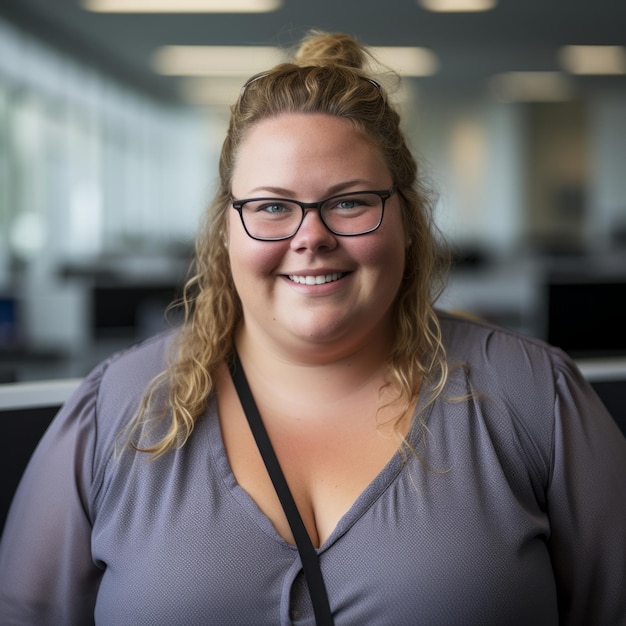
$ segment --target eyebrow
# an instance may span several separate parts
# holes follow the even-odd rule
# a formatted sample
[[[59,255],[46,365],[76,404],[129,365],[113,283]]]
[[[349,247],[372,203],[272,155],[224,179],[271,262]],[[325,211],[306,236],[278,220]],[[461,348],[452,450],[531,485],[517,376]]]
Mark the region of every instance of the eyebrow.
[[[355,187],[360,186],[361,190],[366,190],[370,185],[369,181],[362,179],[353,179],[355,180],[346,181],[339,183],[328,188],[325,197],[329,197],[338,194]],[[278,197],[290,198],[297,194],[295,191],[280,187],[268,186],[253,188],[246,197],[253,197],[253,194],[258,194],[262,193],[267,194],[274,194]]]

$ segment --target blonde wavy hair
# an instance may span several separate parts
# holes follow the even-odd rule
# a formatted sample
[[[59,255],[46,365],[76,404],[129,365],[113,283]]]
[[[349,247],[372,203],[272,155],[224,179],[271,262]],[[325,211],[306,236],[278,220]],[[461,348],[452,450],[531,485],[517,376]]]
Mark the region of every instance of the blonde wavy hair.
[[[447,375],[446,360],[434,304],[442,289],[447,263],[447,254],[433,222],[432,198],[418,176],[417,164],[408,147],[400,127],[400,118],[383,88],[366,70],[374,61],[365,47],[348,35],[313,32],[303,40],[291,63],[284,63],[251,78],[243,88],[237,101],[231,108],[231,119],[219,161],[219,186],[197,238],[195,259],[183,296],[185,320],[176,341],[169,366],[147,389],[131,430],[130,446],[156,457],[186,442],[215,388],[218,369],[232,352],[234,333],[242,318],[242,307],[232,279],[227,248],[227,220],[231,197],[231,181],[239,147],[248,130],[259,121],[286,113],[322,113],[345,118],[380,150],[398,189],[407,241],[405,272],[394,306],[395,338],[389,358],[389,382],[407,406],[418,395],[422,379],[430,380],[431,401],[442,391]],[[157,419],[161,426],[158,440],[139,444],[137,438],[141,425]]]

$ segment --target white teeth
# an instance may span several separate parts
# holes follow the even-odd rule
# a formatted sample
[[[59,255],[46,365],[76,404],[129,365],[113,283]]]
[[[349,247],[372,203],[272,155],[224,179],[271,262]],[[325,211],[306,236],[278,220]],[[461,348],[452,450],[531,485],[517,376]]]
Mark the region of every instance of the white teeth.
[[[326,274],[328,275],[309,276],[289,275],[290,280],[300,284],[313,285],[317,285],[335,281],[342,277],[343,273],[334,272],[336,273]]]

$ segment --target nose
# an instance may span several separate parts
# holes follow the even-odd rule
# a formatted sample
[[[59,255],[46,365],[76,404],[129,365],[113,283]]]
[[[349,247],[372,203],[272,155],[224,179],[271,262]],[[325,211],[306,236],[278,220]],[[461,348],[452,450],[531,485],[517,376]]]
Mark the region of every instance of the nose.
[[[315,251],[322,248],[331,249],[335,248],[337,244],[337,238],[324,224],[320,217],[319,210],[315,208],[306,208],[304,218],[298,230],[290,241],[292,249],[297,250],[309,249]]]

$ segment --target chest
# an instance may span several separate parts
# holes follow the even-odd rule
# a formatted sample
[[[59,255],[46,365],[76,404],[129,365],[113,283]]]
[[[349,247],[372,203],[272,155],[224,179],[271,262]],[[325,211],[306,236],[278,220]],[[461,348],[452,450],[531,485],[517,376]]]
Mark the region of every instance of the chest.
[[[391,425],[381,425],[376,406],[365,403],[356,407],[336,407],[331,415],[316,415],[314,411],[306,411],[303,416],[297,412],[283,414],[265,406],[263,420],[273,448],[313,545],[320,546],[328,538],[339,521],[360,495],[398,451],[398,440]],[[272,522],[283,539],[293,545],[294,538],[259,449],[238,399],[234,393],[223,393],[218,399],[221,433],[230,467],[238,483]]]
[[[556,623],[556,607],[549,555],[541,535],[546,531],[538,510],[524,508],[503,477],[482,486],[479,475],[470,475],[472,458],[460,459],[455,471],[442,474],[429,473],[416,459],[403,463],[395,456],[363,491],[335,527],[320,552],[321,565],[337,624],[415,623],[415,614],[428,624],[473,623],[543,624]],[[158,465],[144,462],[114,473],[100,504],[93,534],[94,556],[105,568],[96,610],[97,623],[171,624],[176,623],[313,624],[312,615],[297,550],[282,539],[272,522],[236,480],[222,444],[217,417],[195,430],[192,445]],[[485,507],[485,493],[491,500]]]

